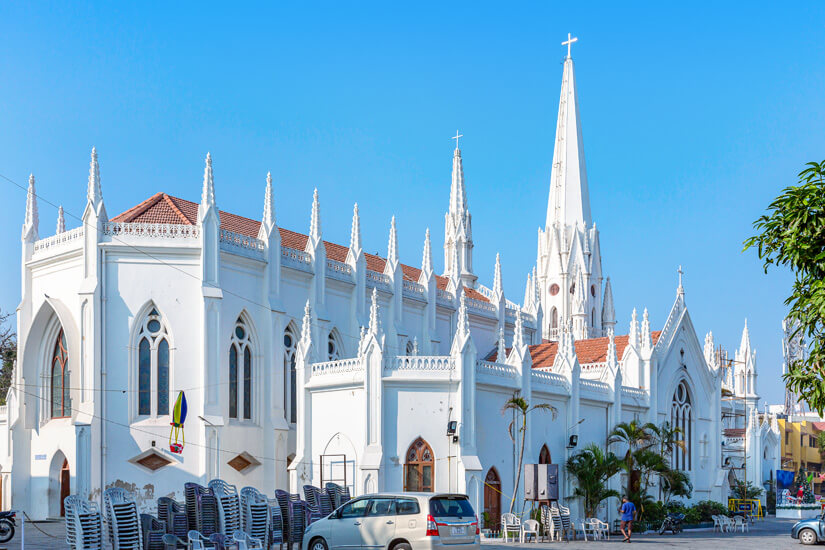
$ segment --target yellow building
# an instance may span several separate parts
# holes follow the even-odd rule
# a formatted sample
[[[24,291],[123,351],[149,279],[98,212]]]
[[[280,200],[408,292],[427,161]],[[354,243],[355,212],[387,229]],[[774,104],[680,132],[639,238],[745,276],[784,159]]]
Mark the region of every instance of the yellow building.
[[[798,472],[800,468],[805,471],[818,473],[823,472],[823,461],[818,448],[817,439],[820,432],[825,431],[825,422],[799,421],[790,421],[779,417],[778,422],[781,436],[781,466],[783,470]],[[821,494],[821,485],[816,475],[814,481],[814,490],[815,494]]]

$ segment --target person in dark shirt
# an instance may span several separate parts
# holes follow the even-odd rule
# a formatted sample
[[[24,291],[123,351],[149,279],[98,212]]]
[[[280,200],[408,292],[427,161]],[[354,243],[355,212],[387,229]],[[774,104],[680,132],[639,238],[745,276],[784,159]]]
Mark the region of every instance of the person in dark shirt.
[[[632,523],[636,515],[636,507],[626,496],[622,498],[622,504],[619,509],[621,522],[620,530],[624,536],[623,542],[631,543]]]

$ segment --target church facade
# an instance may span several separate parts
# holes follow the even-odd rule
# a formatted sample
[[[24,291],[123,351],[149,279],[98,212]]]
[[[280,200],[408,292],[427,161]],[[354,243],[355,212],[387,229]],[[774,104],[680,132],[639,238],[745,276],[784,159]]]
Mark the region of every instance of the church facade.
[[[610,280],[603,269],[598,231],[591,215],[572,58],[565,59],[547,216],[538,234],[538,254],[520,305],[505,294],[499,257],[492,268],[492,284],[484,286],[474,268],[472,224],[460,150],[454,150],[449,204],[445,219],[444,271],[436,275],[429,232],[425,233],[421,264],[402,264],[394,219],[390,221],[387,254],[381,257],[364,252],[358,208],[354,207],[349,247],[323,240],[320,194],[314,192],[307,235],[278,227],[273,179],[267,176],[260,222],[218,210],[211,156],[207,156],[200,202],[192,202],[160,193],[110,219],[103,200],[97,155],[93,150],[82,226],[67,231],[61,214],[55,235],[41,239],[34,178],[30,179],[22,241],[22,298],[18,311],[18,363],[6,411],[0,411],[0,452],[3,506],[25,509],[34,520],[61,515],[62,497],[71,492],[98,499],[103,489],[118,485],[134,491],[146,508],[159,496],[182,496],[184,481],[221,478],[239,486],[252,485],[265,492],[331,481],[349,486],[354,494],[387,490],[461,491],[492,518],[507,506],[515,485],[516,451],[502,406],[516,391],[532,404],[547,403],[554,413],[530,413],[524,461],[563,464],[576,449],[594,441],[602,446],[615,423],[632,420],[673,423],[684,429],[685,450],[673,455],[674,466],[690,473],[694,500],[726,498],[731,472],[741,471],[761,486],[779,458],[776,419],[757,416],[756,359],[746,327],[733,366],[720,364],[711,333],[701,340],[692,324],[681,280],[663,324],[655,328],[646,309],[617,322]],[[183,453],[170,451],[170,413],[181,390],[189,401]],[[562,502],[574,506],[572,482],[560,467]]]

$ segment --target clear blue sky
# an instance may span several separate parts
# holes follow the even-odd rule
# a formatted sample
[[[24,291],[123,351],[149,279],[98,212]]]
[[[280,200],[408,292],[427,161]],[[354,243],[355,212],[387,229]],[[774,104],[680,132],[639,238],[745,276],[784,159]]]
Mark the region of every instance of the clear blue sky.
[[[620,330],[626,330],[632,307],[649,307],[653,326],[661,329],[675,295],[677,265],[684,265],[687,302],[700,337],[709,329],[731,352],[738,344],[746,316],[758,354],[760,392],[771,402],[781,402],[781,321],[791,280],[787,272],[764,275],[754,253],[740,253],[753,221],[807,161],[825,159],[825,6],[820,2],[720,4],[542,2],[530,3],[311,3],[302,7],[240,6],[218,12],[217,4],[118,6],[77,2],[69,4],[2,3],[0,11],[0,173],[22,184],[34,171],[40,195],[79,216],[83,209],[90,147],[98,147],[106,207],[111,217],[159,191],[198,201],[206,151],[213,154],[219,207],[257,219],[261,214],[265,173],[271,170],[276,184],[278,224],[299,231],[307,231],[313,186],[320,190],[324,238],[348,244],[352,202],[359,201],[367,251],[385,253],[390,216],[397,215],[402,260],[418,266],[425,228],[430,226],[439,253],[448,198],[453,134],[460,128],[475,242],[475,269],[489,285],[496,251],[502,252],[505,292],[520,303],[527,273],[536,260],[536,229],[544,221],[566,33],[580,37],[574,49],[593,216],[600,229],[604,269],[612,278]],[[0,180],[0,248],[8,260],[0,270],[0,307],[13,310],[19,299],[19,238],[26,194]],[[57,211],[40,201],[41,237],[53,233]]]

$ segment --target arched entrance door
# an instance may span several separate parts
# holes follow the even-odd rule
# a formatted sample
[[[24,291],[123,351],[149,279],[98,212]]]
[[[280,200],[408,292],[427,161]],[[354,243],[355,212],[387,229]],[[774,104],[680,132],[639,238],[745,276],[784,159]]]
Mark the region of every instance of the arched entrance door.
[[[420,436],[411,445],[407,451],[404,476],[404,483],[405,491],[420,492],[432,492],[434,489],[434,459],[432,451],[429,445]]]
[[[60,471],[60,516],[65,517],[64,499],[70,495],[70,471],[68,462],[65,458]]]
[[[499,529],[501,513],[501,484],[499,476],[495,468],[491,467],[486,474],[484,490],[484,510],[487,516],[484,518],[485,528],[496,531]]]

